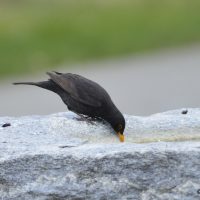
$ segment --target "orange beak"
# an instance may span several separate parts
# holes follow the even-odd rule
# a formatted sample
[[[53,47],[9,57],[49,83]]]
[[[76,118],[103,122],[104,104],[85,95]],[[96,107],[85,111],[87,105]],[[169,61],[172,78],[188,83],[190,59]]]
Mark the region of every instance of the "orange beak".
[[[124,142],[124,135],[119,132],[117,134],[120,140],[120,142]]]

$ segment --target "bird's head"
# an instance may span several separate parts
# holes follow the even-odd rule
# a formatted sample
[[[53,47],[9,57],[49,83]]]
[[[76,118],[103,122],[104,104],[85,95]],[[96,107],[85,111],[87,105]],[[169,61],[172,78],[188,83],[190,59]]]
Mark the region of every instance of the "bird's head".
[[[114,115],[108,120],[112,127],[114,129],[118,136],[121,142],[124,142],[124,135],[123,135],[125,127],[125,120],[122,114],[119,112],[120,113],[115,113],[115,115]]]

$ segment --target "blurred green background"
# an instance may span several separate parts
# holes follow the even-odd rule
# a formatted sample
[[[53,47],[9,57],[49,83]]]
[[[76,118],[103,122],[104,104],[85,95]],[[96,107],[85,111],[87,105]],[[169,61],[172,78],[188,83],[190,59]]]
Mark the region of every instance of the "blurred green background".
[[[200,41],[200,0],[168,0],[164,1],[158,0],[94,0],[66,0],[12,0],[1,1],[0,2],[0,74],[1,78],[11,75],[36,72],[41,69],[50,68],[54,68],[60,65],[64,65],[68,66],[72,63],[79,62],[85,62],[91,60],[97,60],[105,58],[117,57],[137,53],[141,53],[155,49],[192,43]]]

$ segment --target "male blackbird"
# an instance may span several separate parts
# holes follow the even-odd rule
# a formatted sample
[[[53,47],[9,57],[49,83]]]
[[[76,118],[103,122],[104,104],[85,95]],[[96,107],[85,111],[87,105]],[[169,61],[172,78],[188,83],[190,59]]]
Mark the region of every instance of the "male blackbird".
[[[65,74],[57,72],[53,73],[47,72],[50,78],[50,79],[46,81],[36,82],[25,82],[13,83],[16,85],[20,84],[33,85],[52,91],[58,94],[67,106],[69,110],[74,112],[78,114],[85,115],[92,118],[99,118],[104,120],[108,122],[116,132],[119,138],[122,143],[124,141],[124,137],[123,133],[125,128],[125,119],[121,113],[114,104],[111,99],[108,93],[98,84],[94,82],[79,75],[68,73]]]

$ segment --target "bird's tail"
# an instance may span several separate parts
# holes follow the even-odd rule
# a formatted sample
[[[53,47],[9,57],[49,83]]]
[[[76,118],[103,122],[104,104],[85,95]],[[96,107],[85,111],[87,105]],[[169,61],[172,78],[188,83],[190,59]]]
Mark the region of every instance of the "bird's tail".
[[[34,82],[17,82],[12,84],[17,85],[31,85],[38,86],[38,87],[46,89],[52,91],[56,93],[60,93],[58,92],[62,89],[51,80],[47,80],[49,81]]]
[[[41,84],[41,82],[16,82],[12,84],[15,85],[31,85],[40,86]]]
[[[50,80],[48,81],[34,82],[17,82],[12,84],[17,85],[31,85],[38,86],[38,87],[53,91],[56,92],[54,91],[55,89],[55,84],[51,81]]]

